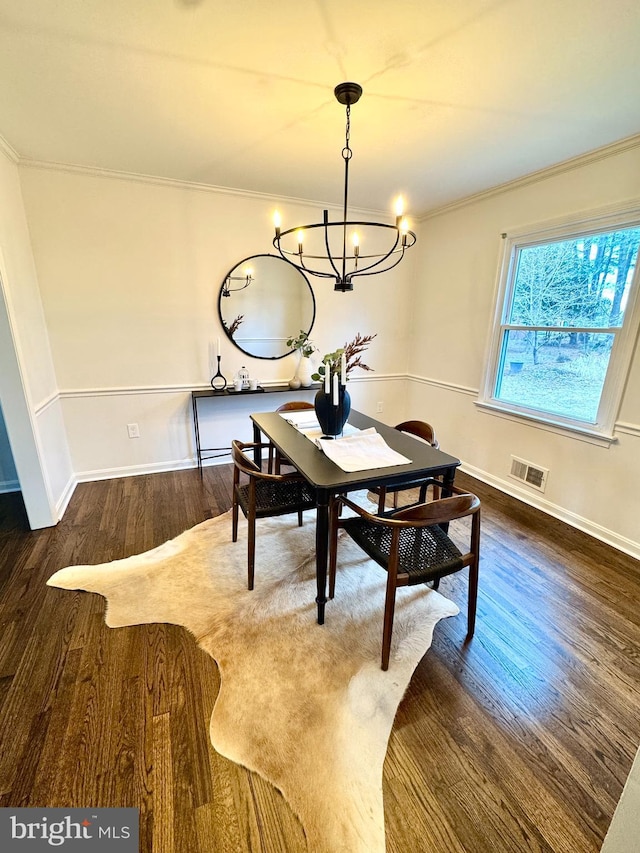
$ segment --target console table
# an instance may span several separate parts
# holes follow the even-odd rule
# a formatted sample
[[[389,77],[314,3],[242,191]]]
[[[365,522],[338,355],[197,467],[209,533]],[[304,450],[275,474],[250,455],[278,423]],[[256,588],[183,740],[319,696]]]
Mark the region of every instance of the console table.
[[[192,400],[192,407],[196,446],[197,464],[201,477],[203,473],[203,460],[216,458],[230,454],[231,447],[220,447],[210,448],[201,446],[199,423],[199,403],[210,398],[214,398],[217,404],[222,403],[226,400],[253,395],[261,395],[273,393],[298,393],[318,390],[321,386],[315,382],[311,387],[293,390],[289,388],[288,384],[276,385],[249,390],[237,391],[227,388],[223,390],[195,390],[191,392]]]

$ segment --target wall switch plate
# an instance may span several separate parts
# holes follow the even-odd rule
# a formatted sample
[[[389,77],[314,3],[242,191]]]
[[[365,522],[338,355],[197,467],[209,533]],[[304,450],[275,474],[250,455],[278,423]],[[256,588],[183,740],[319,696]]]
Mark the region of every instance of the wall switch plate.
[[[127,425],[127,430],[129,438],[139,438],[140,434],[139,427],[137,423],[131,423]]]

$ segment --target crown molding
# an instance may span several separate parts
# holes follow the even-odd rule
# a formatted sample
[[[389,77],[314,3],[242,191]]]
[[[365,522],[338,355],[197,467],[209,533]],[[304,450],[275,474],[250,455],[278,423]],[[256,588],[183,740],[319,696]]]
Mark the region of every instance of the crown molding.
[[[282,205],[287,204],[317,208],[321,206],[338,209],[339,203],[273,194],[220,186],[199,182],[96,167],[50,161],[43,161],[20,157],[7,141],[0,135],[0,149],[15,163],[22,167],[34,169],[47,170],[161,186],[244,198]],[[553,165],[440,206],[412,218],[418,223],[467,206],[553,177],[640,147],[640,134],[636,134]],[[362,208],[352,207],[352,211],[361,215],[378,217],[389,213],[385,210],[376,208]]]
[[[609,158],[634,149],[640,147],[640,133],[602,147],[517,178],[433,209],[417,217],[417,222],[423,222],[435,217],[517,189],[549,179],[562,174]]]
[[[96,167],[50,161],[43,161],[20,157],[14,152],[20,167],[38,170],[47,170],[107,179],[141,183],[178,189],[202,192],[244,198],[282,206],[289,204],[317,209],[323,206],[329,209],[340,209],[340,203],[286,196],[213,185],[201,182],[170,178]],[[352,212],[366,216],[390,215],[387,212],[377,209],[350,207]]]
[[[0,134],[0,151],[5,154],[8,159],[15,164],[19,164],[20,160],[19,155],[6,139]]]

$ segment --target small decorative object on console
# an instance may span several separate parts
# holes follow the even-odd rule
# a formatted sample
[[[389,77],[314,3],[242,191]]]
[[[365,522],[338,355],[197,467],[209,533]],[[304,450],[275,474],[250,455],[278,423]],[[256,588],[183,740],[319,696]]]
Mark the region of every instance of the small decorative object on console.
[[[289,385],[292,390],[296,390],[301,387],[309,387],[312,383],[312,373],[313,369],[310,357],[317,348],[313,344],[309,338],[308,333],[301,329],[298,335],[290,337],[287,341],[287,346],[294,350],[298,350],[300,354],[300,358],[296,372]]]
[[[249,389],[250,377],[248,369],[244,365],[238,371],[235,377],[235,382],[236,390],[245,390]]]
[[[210,382],[212,389],[218,391],[223,391],[227,386],[227,380],[222,374],[220,368],[221,359],[220,346],[220,339],[218,336],[217,343],[217,370]]]

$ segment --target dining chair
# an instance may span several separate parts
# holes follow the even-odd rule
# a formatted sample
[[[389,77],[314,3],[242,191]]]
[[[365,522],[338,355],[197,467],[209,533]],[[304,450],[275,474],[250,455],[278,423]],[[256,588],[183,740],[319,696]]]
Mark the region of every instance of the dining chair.
[[[268,469],[269,473],[279,473],[281,465],[283,461],[288,464],[288,460],[284,459],[277,449],[269,442],[268,461]],[[290,401],[283,404],[276,409],[276,412],[300,411],[305,410],[314,409],[314,404],[306,401]]]
[[[467,641],[474,635],[478,587],[480,532],[480,500],[474,495],[463,491],[453,486],[453,496],[416,504],[389,512],[382,516],[372,514],[344,496],[338,496],[332,500],[330,523],[329,582],[329,599],[334,597],[336,580],[338,530],[343,529],[367,554],[387,572],[382,648],[382,670],[388,670],[397,587],[433,582],[434,589],[438,587],[440,579],[468,567],[469,571],[468,590]],[[443,528],[450,522],[471,515],[471,523],[463,526],[463,532],[458,532],[455,538],[469,538],[469,551],[461,551]],[[340,503],[348,507],[356,514],[348,517],[339,517]]]
[[[268,443],[249,443],[233,440],[231,449],[234,466],[233,479],[232,512],[232,541],[236,543],[238,536],[239,509],[241,509],[248,522],[248,589],[252,591],[254,584],[256,519],[294,513],[298,513],[298,523],[301,527],[303,522],[302,512],[316,507],[315,494],[304,478],[297,473],[281,474],[264,473],[244,451],[268,447]]]
[[[378,511],[381,515],[385,510],[386,498],[389,493],[393,493],[393,508],[397,507],[398,492],[419,487],[419,502],[425,502],[428,488],[432,485],[434,499],[438,498],[440,493],[441,481],[436,478],[432,478],[418,480],[397,486],[386,487],[382,486],[373,488],[372,492],[378,495]],[[432,426],[428,422],[417,420],[408,420],[394,426],[396,430],[410,434],[426,442],[436,449],[439,449],[439,444]]]

